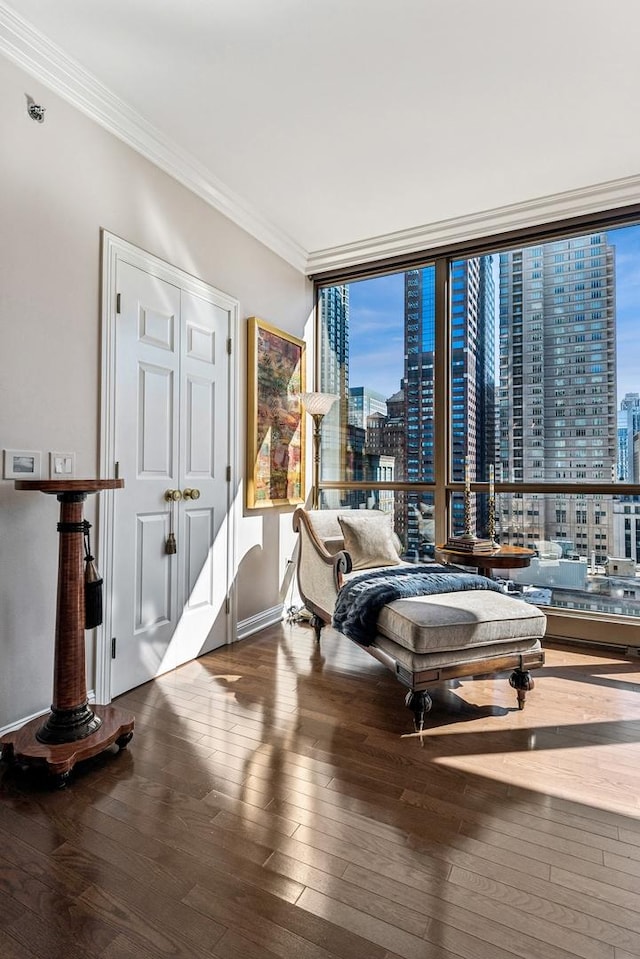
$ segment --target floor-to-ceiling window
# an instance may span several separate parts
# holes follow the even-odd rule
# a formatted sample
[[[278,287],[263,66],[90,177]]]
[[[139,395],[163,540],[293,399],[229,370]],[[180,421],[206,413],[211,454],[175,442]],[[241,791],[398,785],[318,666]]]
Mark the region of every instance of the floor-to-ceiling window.
[[[472,527],[485,536],[489,514],[488,481],[495,482],[495,531],[500,543],[529,547],[535,555],[528,569],[504,572],[505,590],[554,610],[640,619],[640,343],[636,332],[640,310],[640,226],[599,223],[592,228],[481,250],[436,256],[399,271],[319,287],[320,387],[341,397],[323,431],[323,505],[390,510],[407,559],[418,560],[433,555],[435,543],[463,530],[465,469],[472,479]]]

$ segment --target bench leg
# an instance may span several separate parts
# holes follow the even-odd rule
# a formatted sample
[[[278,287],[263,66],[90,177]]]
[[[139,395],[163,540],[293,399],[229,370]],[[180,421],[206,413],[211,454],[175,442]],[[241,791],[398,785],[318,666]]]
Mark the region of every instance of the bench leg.
[[[318,616],[314,614],[311,619],[311,624],[314,630],[315,638],[318,643],[320,642],[321,631],[323,627],[324,623]]]
[[[406,694],[405,703],[410,710],[414,713],[414,728],[419,732],[423,731],[425,717],[432,707],[432,699],[426,691],[415,691],[411,690]]]
[[[509,679],[510,686],[517,691],[518,710],[524,709],[526,693],[534,688],[534,682],[529,671],[520,669],[516,669],[511,675]]]

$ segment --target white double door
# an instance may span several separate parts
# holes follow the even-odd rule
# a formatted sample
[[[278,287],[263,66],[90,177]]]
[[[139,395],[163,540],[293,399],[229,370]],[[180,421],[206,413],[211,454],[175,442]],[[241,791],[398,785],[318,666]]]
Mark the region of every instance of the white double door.
[[[111,695],[115,696],[228,641],[230,440],[229,429],[229,352],[231,311],[222,299],[197,293],[119,259],[116,266],[117,313],[115,317],[114,378],[114,454],[125,489],[118,490],[113,499],[113,548],[110,631],[112,636]],[[175,552],[170,552],[169,539],[175,539]]]

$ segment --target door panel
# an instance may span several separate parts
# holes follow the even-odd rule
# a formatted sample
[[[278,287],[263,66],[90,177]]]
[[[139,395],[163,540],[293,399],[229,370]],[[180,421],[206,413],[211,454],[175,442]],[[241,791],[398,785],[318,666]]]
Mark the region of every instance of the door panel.
[[[117,639],[117,654],[111,669],[111,693],[115,696],[226,641],[226,613],[228,548],[227,499],[229,357],[226,350],[231,311],[119,260],[116,279],[121,311],[115,324],[115,453],[125,485],[114,501],[114,569],[112,630]],[[196,490],[199,497],[167,502],[166,490]],[[175,533],[176,553],[168,554],[165,547],[170,530]]]
[[[215,384],[205,379],[186,377],[186,396],[187,400],[186,417],[186,450],[185,475],[191,478],[210,479],[214,477],[214,467],[213,448],[215,440]]]
[[[170,505],[164,499],[165,490],[178,487],[179,411],[175,400],[180,384],[180,342],[177,334],[180,320],[180,289],[128,264],[118,262],[116,281],[122,309],[116,324],[115,361],[115,450],[125,484],[115,502],[113,612],[112,630],[117,642],[117,654],[112,663],[111,684],[113,696],[144,682],[153,676],[174,631],[178,582],[164,549],[170,522]]]
[[[201,360],[210,364],[215,364],[215,336],[213,331],[201,328],[191,323],[186,326],[186,355],[191,358]]]
[[[140,342],[173,353],[176,333],[176,316],[172,313],[164,313],[145,306],[141,303],[139,307],[139,336]]]
[[[185,540],[186,561],[185,566],[185,585],[186,605],[190,610],[205,606],[212,606],[214,600],[212,586],[212,564],[211,545],[213,541],[213,509],[186,509]]]
[[[174,434],[175,423],[174,408],[174,377],[172,369],[164,369],[140,363],[139,370],[138,413],[138,461],[137,474],[138,478],[154,476],[167,479],[175,473],[174,460],[176,449]]]
[[[182,411],[181,430],[182,488],[196,488],[201,498],[184,504],[181,513],[181,535],[187,547],[187,565],[185,570],[182,618],[202,644],[198,652],[208,651],[226,642],[226,625],[224,613],[227,594],[228,526],[226,522],[228,487],[225,473],[229,461],[228,412],[229,358],[225,346],[231,319],[228,311],[184,289],[181,300],[183,343],[181,374]]]
[[[136,614],[135,631],[138,635],[161,625],[169,624],[172,618],[171,605],[171,564],[166,562],[164,547],[169,530],[168,513],[150,515],[137,515],[136,537],[135,606]]]

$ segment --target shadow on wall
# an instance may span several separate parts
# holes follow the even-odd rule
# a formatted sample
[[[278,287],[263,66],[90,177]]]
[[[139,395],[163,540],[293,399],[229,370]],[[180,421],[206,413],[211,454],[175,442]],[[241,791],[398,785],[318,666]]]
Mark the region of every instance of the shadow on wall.
[[[239,624],[279,605],[300,604],[295,581],[295,561],[297,554],[297,535],[293,532],[292,520],[293,510],[272,508],[259,511],[252,510],[245,514],[240,521],[240,534],[238,538],[238,564],[236,581],[238,617]]]

